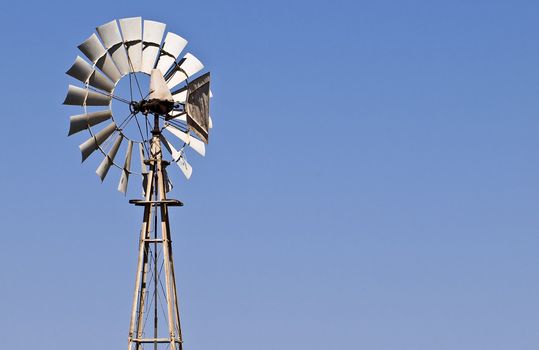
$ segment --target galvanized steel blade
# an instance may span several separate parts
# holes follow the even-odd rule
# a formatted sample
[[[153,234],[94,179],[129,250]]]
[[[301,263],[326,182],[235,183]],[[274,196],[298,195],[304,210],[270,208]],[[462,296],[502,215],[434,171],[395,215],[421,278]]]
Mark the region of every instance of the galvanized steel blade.
[[[146,192],[148,177],[148,170],[146,164],[144,163],[145,159],[145,154],[144,147],[143,143],[139,143],[139,155],[141,167],[142,181],[142,192],[143,196],[146,196]]]
[[[68,92],[63,104],[67,105],[92,106],[106,106],[110,104],[112,97],[93,91],[87,89],[69,85],[68,88]]]
[[[166,25],[162,23],[148,20],[144,20],[143,29],[143,43],[142,54],[141,71],[150,74],[155,65],[156,60],[158,56],[160,48]]]
[[[94,63],[96,62],[107,53],[106,49],[104,48],[102,44],[97,37],[95,33],[91,35],[91,36],[78,46],[79,50],[92,62]]]
[[[88,78],[93,74],[94,69],[92,66],[79,56],[77,56],[73,64],[66,73],[76,79],[84,83],[88,82]]]
[[[176,162],[176,163],[179,167],[186,178],[186,179],[190,179],[193,170],[192,167],[187,161],[184,156],[183,151],[180,157]]]
[[[112,134],[117,128],[116,124],[113,122],[107,126],[103,129],[91,137],[79,146],[82,156],[82,162],[89,157],[94,151],[98,149],[101,144],[112,135]]]
[[[187,40],[178,35],[174,33],[168,32],[165,38],[165,40],[158,59],[157,68],[165,75],[171,66],[172,66],[183,49],[187,44]]]
[[[85,104],[87,93],[88,93],[88,89],[81,88],[73,85],[69,85],[67,94],[63,104],[68,105],[77,105],[82,106]]]
[[[113,90],[115,85],[104,75],[102,74],[98,71],[94,69],[94,71],[90,77],[88,81],[89,85],[101,90],[111,93],[112,93]]]
[[[101,181],[103,181],[107,174],[114,161],[116,155],[123,140],[123,135],[118,134],[109,152],[100,164],[95,173],[100,177]]]
[[[205,156],[205,144],[201,141],[192,136],[188,132],[184,132],[177,128],[172,125],[168,124],[164,129],[168,131],[188,145],[194,150],[202,156]]]
[[[192,170],[192,166],[186,161],[183,150],[178,151],[174,147],[162,134],[161,136],[161,140],[167,150],[171,155],[173,160],[179,167],[182,172],[187,179],[191,178]]]
[[[177,161],[181,155],[169,141],[161,134],[160,136],[160,140],[171,156],[173,161]]]
[[[95,91],[88,90],[85,103],[86,106],[105,106],[110,105],[112,98],[112,96],[103,94]]]
[[[117,24],[116,19],[107,23],[96,28],[96,30],[104,45],[107,49],[122,76],[128,74],[130,70],[126,52],[124,47],[123,42],[119,28]]]
[[[147,165],[144,163],[145,159],[145,153],[143,143],[139,143],[139,154],[141,169],[141,173],[143,174],[147,174],[148,172]]]
[[[101,73],[94,68],[87,62],[79,56],[77,56],[75,61],[71,68],[65,73],[84,83],[92,86],[96,88],[110,93],[114,88],[114,84],[107,78]]]
[[[172,76],[168,79],[167,84],[171,89],[174,87],[200,71],[205,67],[195,56],[190,53],[187,53],[182,60],[178,67],[173,70],[174,72]]]
[[[130,170],[132,155],[133,141],[129,139],[127,146],[126,154],[121,176],[118,187],[118,191],[122,193],[126,194],[130,172]]]
[[[96,125],[111,118],[112,118],[112,112],[109,108],[109,110],[100,111],[84,114],[72,116],[70,118],[70,130],[69,128],[68,136],[72,135],[83,130],[89,129],[88,127]]]
[[[163,178],[165,186],[165,191],[166,193],[170,192],[173,188],[172,182],[170,180],[168,176],[168,174],[166,168],[163,168],[162,170]]]
[[[72,85],[69,85],[67,89],[67,95],[64,101],[64,105],[81,106],[108,106],[112,98],[110,95],[102,94],[98,92],[92,91]]]
[[[121,74],[104,47],[99,40],[96,34],[92,34],[88,39],[78,46],[81,52],[93,63],[110,79],[115,83],[121,78]]]
[[[123,38],[124,44],[126,48],[131,70],[131,71],[135,72],[139,72],[141,70],[142,56],[142,17],[133,17],[131,18],[124,18],[119,20],[119,22]]]

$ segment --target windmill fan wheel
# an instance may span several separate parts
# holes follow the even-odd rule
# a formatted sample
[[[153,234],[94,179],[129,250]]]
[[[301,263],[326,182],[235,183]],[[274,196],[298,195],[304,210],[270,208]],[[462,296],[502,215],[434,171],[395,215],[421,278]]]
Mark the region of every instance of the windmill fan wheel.
[[[165,24],[137,17],[114,20],[96,28],[96,32],[78,46],[84,57],[77,56],[73,64],[66,73],[80,82],[82,86],[69,85],[64,104],[83,107],[82,113],[70,117],[69,136],[86,130],[90,136],[79,146],[83,162],[93,153],[99,153],[104,157],[96,171],[102,182],[112,166],[120,169],[118,191],[126,194],[130,175],[145,175],[148,171],[146,162],[150,156],[152,138],[157,135],[163,147],[168,151],[171,161],[176,163],[187,179],[192,175],[192,166],[187,162],[186,153],[189,148],[204,157],[212,122],[209,112],[210,86],[210,72],[202,74],[204,66],[192,53],[186,53],[180,57],[187,44],[187,40],[171,32],[165,33]],[[129,96],[122,96],[117,85],[122,81],[129,82]],[[133,147],[141,166],[139,172],[132,170]],[[117,156],[121,148],[124,152],[123,162],[118,163]],[[149,86],[145,91],[142,76],[150,79]],[[131,128],[139,133],[135,137],[127,132]]]

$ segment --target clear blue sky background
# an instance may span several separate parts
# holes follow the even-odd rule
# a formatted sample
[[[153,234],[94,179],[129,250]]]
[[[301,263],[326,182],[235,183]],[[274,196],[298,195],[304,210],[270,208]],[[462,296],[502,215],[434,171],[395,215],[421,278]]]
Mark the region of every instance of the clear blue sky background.
[[[212,70],[214,130],[206,158],[190,157],[196,172],[188,183],[176,171],[174,196],[187,204],[171,214],[187,350],[351,349],[387,350],[478,349],[535,350],[539,343],[539,201],[539,2],[533,1],[289,1],[168,1],[4,2],[0,5],[2,126],[2,183],[0,277],[0,337],[3,349],[123,349],[126,344],[141,212],[116,191],[117,171],[102,184],[94,174],[97,158],[81,165],[77,146],[85,137],[67,138],[68,117],[74,110],[61,105],[70,79],[64,74],[78,53],[76,46],[91,34],[96,26],[116,18],[139,16],[168,23],[168,28],[190,40],[189,48]]]

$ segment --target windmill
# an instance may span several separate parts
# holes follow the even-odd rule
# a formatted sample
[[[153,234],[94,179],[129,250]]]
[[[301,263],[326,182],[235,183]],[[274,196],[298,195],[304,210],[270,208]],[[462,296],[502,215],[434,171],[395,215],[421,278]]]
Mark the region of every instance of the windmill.
[[[77,47],[87,59],[77,56],[67,74],[79,81],[83,86],[69,85],[64,104],[83,107],[83,113],[70,117],[69,136],[87,131],[90,135],[79,147],[84,161],[93,154],[100,154],[103,158],[96,171],[102,182],[113,166],[120,170],[118,190],[126,195],[130,176],[141,175],[143,199],[130,200],[129,202],[144,209],[139,245],[137,269],[128,338],[128,350],[143,349],[145,345],[182,350],[183,346],[169,220],[168,208],[184,204],[178,200],[166,198],[172,186],[167,173],[167,166],[175,162],[188,180],[193,170],[187,159],[186,151],[190,148],[204,157],[212,122],[209,113],[210,73],[199,74],[205,66],[190,52],[179,58],[188,41],[173,32],[165,33],[165,24],[137,17],[114,20],[96,28],[97,34],[93,34]],[[122,81],[129,81],[128,97],[120,95],[119,86]],[[137,155],[140,162],[140,172],[132,171],[132,161]],[[125,156],[119,164],[116,156],[123,147]],[[144,90],[144,81],[149,79],[149,89]],[[171,161],[165,159],[163,148],[167,151]]]

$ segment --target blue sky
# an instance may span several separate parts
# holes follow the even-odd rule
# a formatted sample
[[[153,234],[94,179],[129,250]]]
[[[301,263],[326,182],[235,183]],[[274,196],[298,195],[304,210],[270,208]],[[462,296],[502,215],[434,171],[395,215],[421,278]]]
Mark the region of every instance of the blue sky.
[[[539,163],[539,43],[538,2],[530,1],[278,1],[191,2],[167,1],[17,2],[0,4],[3,55],[0,62],[2,109],[3,184],[0,319],[1,348],[14,349],[28,343],[49,349],[122,348],[126,343],[141,212],[115,190],[119,174],[114,171],[102,185],[96,175],[97,157],[81,165],[78,145],[85,137],[67,137],[68,117],[75,110],[61,105],[71,79],[64,74],[78,53],[77,47],[97,26],[116,18],[138,16],[159,21],[190,41],[189,47],[212,73],[212,116],[215,124],[205,159],[191,154],[194,176],[187,183],[178,171],[171,175],[176,186],[172,195],[187,204],[171,214],[186,349],[310,349],[428,350],[437,349],[535,349],[539,341],[538,227]]]

